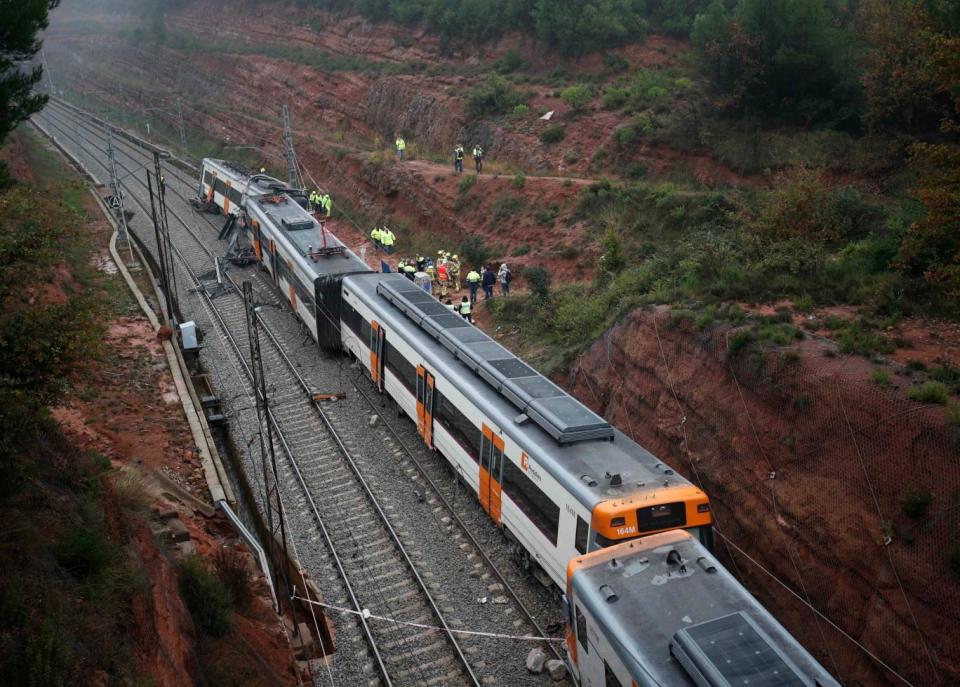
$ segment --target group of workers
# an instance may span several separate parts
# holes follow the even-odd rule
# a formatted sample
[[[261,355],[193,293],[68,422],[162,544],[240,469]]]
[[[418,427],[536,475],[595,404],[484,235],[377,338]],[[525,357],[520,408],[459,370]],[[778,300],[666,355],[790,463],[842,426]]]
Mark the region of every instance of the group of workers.
[[[399,258],[396,265],[396,271],[422,287],[426,291],[436,296],[446,305],[472,323],[472,308],[477,303],[479,290],[483,289],[485,301],[494,297],[494,286],[499,283],[502,296],[508,295],[513,273],[504,262],[496,272],[489,265],[469,270],[461,282],[461,276],[463,269],[459,256],[441,249],[435,259],[429,256],[403,257]],[[383,248],[386,253],[391,254],[397,237],[386,227],[376,227],[370,232],[376,250]],[[450,296],[459,294],[465,284],[469,291],[469,296],[463,295],[456,304]]]
[[[465,150],[462,143],[457,143],[454,149],[454,166],[455,174],[459,175],[463,173],[463,162],[465,154]],[[478,143],[472,148],[472,154],[475,164],[475,169],[478,176],[482,171],[485,153],[483,147]],[[395,146],[399,160],[403,161],[405,157],[406,146],[406,142],[402,135],[397,134],[395,138]]]
[[[386,226],[378,227],[373,228],[370,235],[374,243],[375,250],[383,249],[386,254],[393,254],[396,239],[396,235]]]
[[[454,166],[455,172],[458,176],[463,173],[463,161],[465,152],[462,144],[458,143],[455,147],[454,152]],[[478,143],[473,147],[472,154],[475,164],[476,175],[479,175],[482,171],[484,155],[483,147]]]
[[[329,218],[332,212],[332,199],[329,193],[320,194],[319,190],[313,190],[309,195],[309,200],[312,206],[319,209],[324,217]]]

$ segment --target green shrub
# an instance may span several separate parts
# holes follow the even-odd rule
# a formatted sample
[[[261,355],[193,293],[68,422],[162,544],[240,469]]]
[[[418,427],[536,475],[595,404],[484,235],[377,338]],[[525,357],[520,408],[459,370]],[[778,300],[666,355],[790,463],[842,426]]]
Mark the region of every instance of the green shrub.
[[[635,162],[628,165],[625,172],[626,177],[633,180],[644,178],[648,173],[648,168],[646,164],[641,162]]]
[[[907,369],[912,372],[919,372],[927,370],[927,365],[923,361],[916,359],[909,359],[906,364]]]
[[[526,115],[529,111],[529,106],[523,103],[514,106],[511,112],[512,115],[517,118],[520,118]]]
[[[531,249],[530,245],[528,243],[524,243],[514,248],[511,252],[511,257],[520,257],[529,253]]]
[[[534,214],[534,218],[540,225],[549,226],[553,224],[559,212],[559,207],[554,204],[537,209]]]
[[[910,399],[921,403],[946,405],[949,400],[949,390],[943,383],[936,381],[928,381],[919,387],[912,387],[908,394]]]
[[[553,144],[564,140],[566,134],[565,127],[559,124],[555,124],[547,127],[540,135],[540,140],[545,144]]]
[[[490,210],[495,220],[501,221],[514,216],[522,210],[524,203],[521,198],[510,196],[504,196],[499,198],[491,205]]]
[[[476,182],[477,177],[474,175],[469,175],[464,177],[459,181],[458,186],[458,190],[460,194],[465,194],[473,187]]]
[[[337,161],[342,161],[348,154],[348,150],[341,148],[336,148],[334,151],[334,156]]]
[[[466,96],[466,108],[469,116],[474,117],[495,116],[509,112],[517,105],[523,103],[525,96],[513,87],[506,79],[496,74],[491,74],[486,81],[468,92]]]
[[[83,579],[100,574],[117,559],[117,549],[109,540],[103,532],[86,527],[81,526],[68,529],[59,536],[54,545],[53,552],[55,557],[60,564],[77,578]]]
[[[492,254],[491,250],[487,244],[479,237],[475,235],[469,235],[460,245],[459,250],[459,254],[462,260],[461,264],[467,267],[472,267],[477,269],[488,261]]]
[[[626,104],[628,97],[626,91],[621,87],[611,86],[604,90],[602,98],[602,107],[607,110],[618,110]]]
[[[254,580],[246,556],[236,549],[224,546],[217,550],[213,559],[215,574],[226,589],[234,607],[241,609],[247,609],[255,597]]]
[[[639,139],[639,133],[636,127],[631,124],[616,129],[614,136],[618,148],[627,149],[633,146]]]
[[[513,178],[512,182],[515,188],[521,189],[525,186],[526,176],[523,172],[518,172]]]
[[[579,161],[581,156],[580,152],[577,148],[573,148],[564,153],[564,161],[569,164],[573,164]]]
[[[232,621],[230,593],[199,556],[192,556],[180,561],[180,591],[198,630],[202,633],[214,638],[222,637],[229,629]]]
[[[499,59],[494,62],[493,67],[498,74],[506,74],[521,70],[526,70],[529,66],[529,62],[517,53],[514,49],[510,48]]]
[[[535,298],[542,302],[547,302],[550,298],[550,274],[545,268],[537,266],[528,268],[524,270],[523,275],[530,287],[531,291]]]
[[[754,333],[748,329],[736,331],[734,334],[729,340],[729,351],[732,355],[738,353],[748,348],[755,341]]]
[[[953,367],[948,363],[942,363],[930,369],[928,374],[930,379],[941,382],[951,388],[955,393],[960,391],[960,368]]]
[[[561,93],[561,99],[576,112],[581,112],[587,108],[594,98],[594,92],[592,87],[584,84],[578,84],[564,89]]]
[[[901,503],[902,509],[905,515],[914,520],[919,520],[925,517],[933,500],[933,494],[927,490],[923,489],[909,494],[905,496]]]
[[[801,330],[791,324],[783,323],[772,323],[761,326],[757,332],[757,338],[763,340],[768,341],[781,346],[792,343],[803,336]]]
[[[946,419],[949,424],[955,427],[960,426],[960,404],[953,403],[948,405],[946,409]]]
[[[868,356],[875,352],[891,353],[894,349],[893,344],[883,336],[866,331],[859,322],[847,322],[845,328],[839,331],[838,339],[840,350],[843,354],[858,354]]]
[[[800,312],[810,312],[813,308],[813,299],[807,294],[805,294],[794,300],[794,307]]]
[[[875,368],[872,373],[872,379],[873,383],[883,386],[889,386],[891,382],[891,376],[888,370],[881,368]]]

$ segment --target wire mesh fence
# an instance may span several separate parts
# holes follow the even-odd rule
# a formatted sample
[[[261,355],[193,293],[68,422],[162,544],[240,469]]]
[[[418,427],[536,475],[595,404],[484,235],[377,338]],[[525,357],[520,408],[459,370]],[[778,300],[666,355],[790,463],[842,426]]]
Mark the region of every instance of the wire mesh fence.
[[[948,422],[943,406],[926,406],[907,399],[904,393],[874,385],[857,372],[867,361],[841,357],[830,344],[808,338],[785,347],[733,344],[729,327],[705,333],[663,311],[634,313],[582,356],[571,380],[577,393],[638,442],[702,486],[711,497],[718,531],[716,550],[724,562],[830,671],[846,685],[960,685],[960,428]]]

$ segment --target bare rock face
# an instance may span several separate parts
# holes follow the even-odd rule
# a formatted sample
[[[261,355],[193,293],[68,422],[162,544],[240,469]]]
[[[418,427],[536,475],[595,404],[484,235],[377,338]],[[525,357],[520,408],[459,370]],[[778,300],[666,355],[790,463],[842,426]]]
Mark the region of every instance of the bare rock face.
[[[419,92],[412,80],[395,77],[387,77],[379,80],[369,87],[364,118],[366,123],[386,136],[401,132],[415,140],[429,141],[435,147],[452,146],[455,139],[462,129],[462,125],[453,102],[445,102],[441,97]]]
[[[529,652],[526,661],[526,668],[530,673],[539,674],[543,671],[546,660],[546,654],[543,649],[539,647],[536,647]]]
[[[199,664],[196,653],[196,639],[192,619],[179,594],[177,575],[168,558],[161,552],[148,528],[144,524],[135,535],[133,543],[149,580],[146,591],[135,596],[133,602],[134,627],[133,632],[139,662],[158,687],[178,687],[195,684],[200,675]]]
[[[796,358],[788,358],[775,350],[747,355],[729,348],[730,327],[718,327],[710,333],[672,321],[667,313],[637,309],[625,317],[582,355],[565,380],[567,389],[694,483],[702,482],[718,524],[736,544],[781,580],[795,580],[814,604],[861,643],[917,684],[933,684],[933,672],[914,622],[918,625],[944,678],[960,676],[960,643],[946,639],[956,635],[956,606],[935,601],[955,597],[957,580],[945,568],[945,556],[937,542],[947,541],[956,526],[931,518],[911,541],[901,541],[895,527],[879,520],[877,504],[897,527],[912,527],[902,509],[903,494],[923,487],[945,504],[955,483],[943,477],[956,471],[956,440],[941,410],[921,407],[869,382],[870,364],[823,353],[828,344],[811,339],[798,340]],[[766,606],[819,660],[852,684],[892,684],[883,671],[846,640],[824,638],[805,605],[775,589],[776,583],[744,559],[729,560],[727,546],[718,537],[717,550],[723,563],[740,572],[746,585],[763,598]],[[904,587],[898,586],[892,562]]]

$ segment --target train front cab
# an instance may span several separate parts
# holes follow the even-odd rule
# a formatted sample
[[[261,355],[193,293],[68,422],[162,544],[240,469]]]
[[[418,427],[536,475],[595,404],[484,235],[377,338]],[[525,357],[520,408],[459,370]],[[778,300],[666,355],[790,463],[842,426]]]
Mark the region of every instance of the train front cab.
[[[643,536],[675,529],[685,529],[708,549],[713,552],[714,537],[709,499],[704,492],[692,485],[673,486],[668,489],[659,489],[652,485],[649,489],[638,492],[626,499],[611,499],[600,502],[593,509],[591,528],[592,535],[590,551],[611,546]]]

